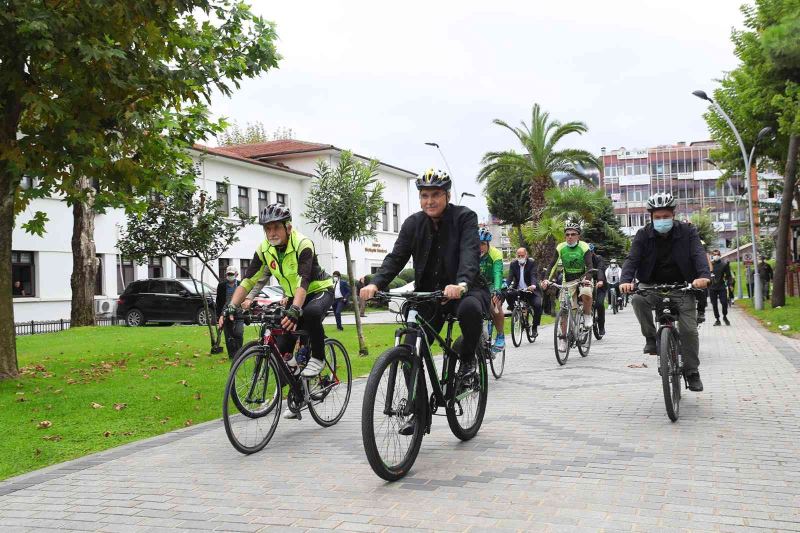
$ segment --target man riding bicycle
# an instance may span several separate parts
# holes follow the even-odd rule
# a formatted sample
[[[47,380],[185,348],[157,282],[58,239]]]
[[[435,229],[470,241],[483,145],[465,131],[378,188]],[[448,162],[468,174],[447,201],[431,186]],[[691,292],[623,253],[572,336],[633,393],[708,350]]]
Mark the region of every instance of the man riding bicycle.
[[[446,302],[421,314],[437,332],[443,328],[447,312],[457,315],[463,337],[461,346],[459,374],[466,375],[473,373],[475,366],[475,351],[481,336],[483,317],[490,305],[489,293],[480,273],[480,260],[477,215],[467,207],[449,203],[451,180],[448,174],[440,170],[429,169],[417,178],[416,185],[419,192],[421,211],[410,215],[403,223],[392,250],[385,258],[380,268],[372,277],[370,284],[361,289],[360,298],[367,300],[373,298],[379,290],[384,290],[412,257],[415,276],[415,291],[442,291]]]
[[[674,219],[674,213],[677,202],[671,193],[655,193],[647,200],[647,207],[653,221],[638,231],[632,242],[629,255],[622,267],[620,290],[625,293],[634,291],[633,278],[638,279],[641,284],[665,284],[690,283],[696,289],[705,289],[711,281],[707,258],[696,229],[688,224]],[[696,302],[694,295],[676,291],[674,299],[678,306],[679,314],[678,320],[683,360],[684,373],[689,389],[693,391],[703,391],[703,386],[699,372],[699,339],[697,329]],[[630,301],[646,341],[643,353],[656,354],[656,331],[653,312],[660,295],[655,294],[645,296],[635,294]]]
[[[282,288],[285,296],[281,303],[285,306],[291,301],[281,325],[287,331],[301,329],[309,332],[311,347],[310,359],[300,375],[308,378],[317,376],[324,367],[325,334],[322,322],[333,301],[333,281],[319,265],[312,241],[292,227],[290,210],[279,202],[263,208],[258,221],[263,227],[266,238],[258,247],[242,280],[231,300],[231,305],[248,308],[261,289],[269,279],[270,275],[275,276]],[[295,336],[286,335],[277,342],[282,353],[290,352],[293,348]],[[287,411],[286,418],[296,418],[295,414]]]
[[[540,283],[538,277],[536,264],[534,260],[528,257],[528,253],[526,248],[520,247],[516,253],[517,260],[509,265],[509,271],[507,281],[509,287],[513,289],[517,289],[521,292],[507,295],[507,302],[510,309],[512,310],[518,298],[524,298],[534,313],[532,328],[532,333],[534,337],[538,337],[538,327],[540,324],[543,307],[542,298],[538,286]]]
[[[589,247],[592,254],[592,268],[597,271],[595,275],[597,280],[595,289],[594,304],[596,309],[597,321],[597,326],[598,332],[601,337],[605,335],[605,304],[607,288],[605,274],[605,259],[598,253],[594,244],[590,243]]]
[[[616,296],[620,297],[619,286],[621,275],[621,270],[616,259],[611,259],[609,267],[605,271],[606,283],[608,287],[608,297],[609,309],[611,309],[614,303],[612,300],[611,288],[615,288]]]
[[[496,248],[491,246],[492,234],[485,228],[481,227],[478,231],[478,236],[480,251],[480,270],[484,283],[489,287],[492,299],[490,310],[494,327],[497,331],[495,341],[492,347],[493,351],[500,352],[505,348],[504,327],[504,313],[502,307],[503,302],[501,296],[501,292],[503,288],[503,254]]]
[[[564,277],[564,282],[570,282],[581,278],[593,268],[593,259],[589,244],[580,240],[581,228],[581,221],[568,220],[565,224],[565,235],[566,241],[558,244],[556,248],[558,259],[561,263],[561,267]],[[592,281],[587,279],[584,283],[569,289],[570,295],[573,302],[573,307],[577,307],[579,300],[583,309],[585,327],[591,329],[593,325],[592,312]],[[551,269],[549,278],[553,279],[558,262]],[[546,290],[549,284],[549,280],[542,280],[542,287]],[[566,339],[562,338],[558,340],[566,350]],[[561,324],[562,331],[566,331],[566,324]],[[590,278],[596,278],[593,273]],[[597,285],[601,286],[602,282]]]

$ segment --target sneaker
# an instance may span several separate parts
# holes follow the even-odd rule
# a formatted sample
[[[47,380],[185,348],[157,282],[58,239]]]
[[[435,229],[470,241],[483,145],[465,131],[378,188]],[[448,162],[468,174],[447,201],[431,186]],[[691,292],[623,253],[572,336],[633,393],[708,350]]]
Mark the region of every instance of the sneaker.
[[[612,311],[612,305],[609,305],[608,308],[609,311]]]
[[[401,425],[397,433],[404,436],[409,436],[413,435],[416,423],[415,419],[416,418],[412,416],[408,421]]]
[[[588,329],[592,328],[593,324],[593,316],[590,314],[584,314],[584,324],[586,329]]]
[[[700,324],[705,322],[705,313],[703,312],[697,314],[697,323]]]
[[[301,373],[301,377],[310,378],[319,375],[324,367],[324,361],[311,357],[305,367]]]
[[[601,337],[605,336],[606,332],[604,328],[604,327],[600,328],[599,329],[599,334]]]
[[[539,333],[538,332],[538,327],[534,326],[533,326],[531,330],[531,333],[534,338],[538,337]]]
[[[503,334],[499,334],[496,338],[494,343],[491,349],[495,352],[502,352],[505,347],[505,339]]]
[[[730,322],[725,315],[723,318],[723,322],[724,322],[726,326],[730,326]]]
[[[558,340],[558,346],[559,352],[566,352],[567,348],[567,344],[566,339],[562,338]]]
[[[283,415],[284,420],[285,419],[298,419],[298,413],[296,413],[292,411],[287,407]]]
[[[643,351],[644,354],[657,355],[657,348],[655,339],[647,338]]]
[[[685,371],[685,377],[690,391],[698,392],[703,391],[703,384],[700,378],[699,370],[695,369]]]
[[[720,326],[721,324],[720,320],[718,319],[717,318],[713,324],[713,326]]]
[[[467,361],[461,360],[458,375],[462,377],[467,376],[474,373],[475,369],[474,358],[471,358]]]

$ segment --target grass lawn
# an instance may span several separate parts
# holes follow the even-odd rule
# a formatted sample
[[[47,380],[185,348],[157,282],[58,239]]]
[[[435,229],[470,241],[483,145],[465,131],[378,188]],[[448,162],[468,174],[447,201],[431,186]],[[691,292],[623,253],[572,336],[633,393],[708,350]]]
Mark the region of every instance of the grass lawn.
[[[798,336],[800,333],[800,297],[786,297],[786,305],[780,308],[772,308],[768,300],[764,302],[764,309],[760,311],[754,310],[752,300],[748,299],[736,301],[736,306],[739,306],[752,316],[756,318],[766,327],[772,331],[789,336]],[[790,329],[783,331],[778,328],[782,325],[788,325]]]
[[[208,329],[194,326],[128,328],[111,326],[74,329],[52,334],[19,337],[17,343],[21,377],[0,382],[0,427],[7,429],[0,442],[0,480],[46,466],[220,417],[222,394],[229,367],[227,354],[208,355]],[[355,328],[347,325],[342,333],[328,326],[325,332],[344,343],[350,355],[354,377],[367,375],[377,357],[394,342],[396,324],[363,325],[370,356],[358,358],[358,344]],[[246,327],[245,342],[257,337],[257,329]],[[507,319],[506,334],[510,346],[510,319]],[[552,322],[552,318],[545,315],[542,323]]]

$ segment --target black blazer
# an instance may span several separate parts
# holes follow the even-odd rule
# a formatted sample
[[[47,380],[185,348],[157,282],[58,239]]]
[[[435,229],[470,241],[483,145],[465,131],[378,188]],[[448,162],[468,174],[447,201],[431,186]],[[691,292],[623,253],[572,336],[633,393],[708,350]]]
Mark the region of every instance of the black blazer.
[[[446,270],[446,277],[449,284],[467,283],[468,288],[483,287],[479,266],[480,262],[477,215],[467,207],[448,204],[440,224],[448,224],[448,241],[445,245],[444,265]],[[404,267],[412,257],[415,274],[415,286],[419,287],[430,249],[432,230],[432,221],[423,211],[410,215],[404,222],[396,240],[393,249],[385,258],[379,270],[371,277],[371,282],[383,291]]]
[[[526,282],[530,285],[532,284],[536,285],[536,292],[540,291],[540,283],[538,277],[538,270],[535,261],[529,257],[524,266],[524,273]],[[520,269],[520,265],[516,260],[512,260],[509,266],[509,272],[506,281],[509,289],[516,289],[519,281]]]
[[[225,310],[226,306],[227,293],[226,292],[227,281],[223,279],[218,285],[216,295],[215,306],[215,310],[218,318],[222,316]],[[237,279],[236,286],[237,287],[240,285]]]
[[[689,282],[699,278],[711,278],[706,254],[702,246],[697,229],[688,224],[675,220],[672,232],[673,245],[672,250],[672,256],[678,267],[685,281]],[[621,283],[631,283],[635,278],[644,283],[651,283],[656,261],[656,239],[660,238],[656,234],[651,222],[638,231],[631,244],[630,252],[622,267]]]

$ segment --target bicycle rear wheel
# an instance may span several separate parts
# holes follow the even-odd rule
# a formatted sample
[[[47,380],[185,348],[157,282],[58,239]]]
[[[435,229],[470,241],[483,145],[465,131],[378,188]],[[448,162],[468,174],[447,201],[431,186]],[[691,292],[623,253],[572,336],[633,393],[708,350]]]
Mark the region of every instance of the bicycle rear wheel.
[[[659,372],[661,375],[665,405],[668,417],[673,422],[677,421],[679,416],[680,392],[681,380],[680,371],[677,366],[677,345],[673,337],[671,328],[665,327],[660,330],[660,340],[658,348],[659,360]]]
[[[612,308],[613,314],[617,314],[619,310],[618,307],[618,303],[617,298],[616,291],[614,288],[610,289],[610,295],[612,303]]]
[[[601,340],[604,336],[600,334],[600,328],[597,319],[597,313],[596,302],[593,302],[592,307],[592,312],[593,324],[591,330],[591,332],[597,340]]]
[[[455,360],[448,361],[449,365],[447,390],[452,392],[455,388],[455,397],[447,401],[446,412],[448,423],[453,434],[458,438],[464,441],[472,439],[477,433],[483,421],[488,395],[488,378],[485,358],[479,352],[476,356],[477,369],[475,375],[464,378],[459,377],[455,371]]]
[[[409,347],[399,346],[385,351],[376,361],[370,373],[363,398],[362,411],[362,440],[368,461],[375,474],[387,481],[395,481],[405,476],[412,466],[419,452],[425,428],[424,412],[419,407],[419,402],[427,402],[428,398],[420,398],[419,392],[424,388],[418,385],[417,392],[413,397],[410,412],[407,408],[409,399],[408,381],[412,381],[412,355]],[[399,432],[413,422],[413,429],[410,435],[404,435]],[[424,375],[421,371],[416,379],[424,379]]]
[[[514,310],[512,311],[511,324],[511,329],[513,345],[518,348],[521,344],[523,331],[522,315],[519,309],[515,306]]]
[[[567,361],[570,349],[569,335],[571,327],[571,319],[569,309],[561,309],[557,316],[554,325],[554,348],[556,357],[558,364],[563,366]],[[559,341],[562,341],[564,351],[560,350]],[[565,324],[564,332],[562,334],[561,324]]]
[[[533,334],[534,326],[533,328],[534,315],[532,310],[528,307],[526,315],[526,335],[529,342],[532,343],[537,339],[538,333],[535,335]]]
[[[352,378],[352,371],[349,356],[343,344],[336,339],[329,338],[325,339],[325,364],[320,374],[314,378],[308,380],[309,394],[311,401],[308,406],[310,415],[320,426],[327,427],[334,425],[341,419],[348,405],[351,392]]]
[[[278,425],[282,402],[282,389],[276,360],[267,347],[255,346],[242,353],[232,366],[226,385],[223,402],[223,421],[227,436],[235,449],[244,454],[250,454],[262,450],[272,437]]]
[[[579,316],[577,331],[575,332],[577,348],[582,357],[587,357],[591,348],[592,338],[592,331],[585,327],[585,319],[582,312]],[[596,322],[591,329],[594,330],[597,326]]]

